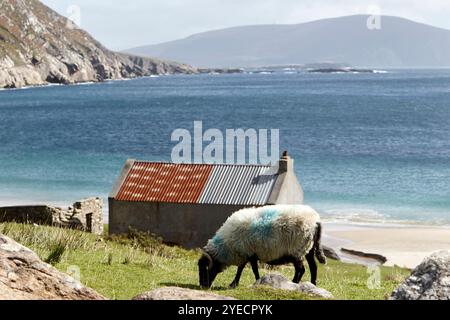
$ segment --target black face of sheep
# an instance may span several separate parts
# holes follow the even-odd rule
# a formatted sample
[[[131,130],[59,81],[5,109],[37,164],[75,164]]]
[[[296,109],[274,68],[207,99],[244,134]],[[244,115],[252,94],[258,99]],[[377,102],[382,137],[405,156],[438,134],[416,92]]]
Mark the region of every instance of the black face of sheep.
[[[212,284],[216,277],[218,273],[222,272],[225,268],[224,265],[219,262],[214,260],[211,256],[206,253],[204,253],[198,262],[199,272],[200,286],[207,289],[211,288]]]

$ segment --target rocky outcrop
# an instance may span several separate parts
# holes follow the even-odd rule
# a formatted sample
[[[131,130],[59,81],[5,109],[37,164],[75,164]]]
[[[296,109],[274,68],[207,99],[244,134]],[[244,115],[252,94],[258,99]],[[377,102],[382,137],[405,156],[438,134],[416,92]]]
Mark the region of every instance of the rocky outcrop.
[[[369,253],[364,252],[360,251],[353,250],[351,249],[341,248],[341,251],[345,253],[363,258],[366,258],[374,260],[381,264],[381,265],[387,262],[387,258],[384,256],[379,254]]]
[[[0,235],[0,300],[103,300],[105,298],[91,289],[84,286],[73,278],[60,272],[51,266],[41,261],[37,255],[28,248],[24,247],[5,236]]]
[[[52,83],[69,84],[92,81],[96,82],[111,79],[131,78],[159,74],[190,73],[198,73],[197,69],[184,64],[163,61],[156,59],[132,56],[109,51],[87,33],[77,27],[67,19],[47,7],[37,0],[1,0],[0,5],[0,88],[17,88],[25,86],[42,85]]]
[[[231,297],[223,296],[219,295],[205,291],[201,291],[182,288],[176,287],[166,287],[158,289],[136,296],[132,300],[237,300]]]
[[[310,73],[375,73],[375,70],[370,69],[366,69],[346,68],[324,68],[322,69],[312,69],[307,71]]]
[[[316,297],[327,299],[333,299],[333,295],[325,289],[319,288],[311,283],[307,282],[302,282],[298,284],[294,283],[290,281],[282,275],[277,273],[271,273],[264,276],[255,283],[254,286],[268,286],[274,289],[283,290],[293,291],[297,291],[302,293]]]
[[[322,248],[325,256],[328,258],[339,261],[341,260],[341,258],[333,248],[326,246],[322,245]]]
[[[450,300],[450,251],[442,251],[434,254],[427,258],[417,267],[413,271],[410,277],[393,292],[391,298],[393,300]]]

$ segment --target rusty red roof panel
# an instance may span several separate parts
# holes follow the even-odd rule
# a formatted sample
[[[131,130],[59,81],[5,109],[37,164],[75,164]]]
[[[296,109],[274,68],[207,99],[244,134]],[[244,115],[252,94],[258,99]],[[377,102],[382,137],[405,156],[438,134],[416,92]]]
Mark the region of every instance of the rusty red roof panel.
[[[135,162],[121,186],[116,198],[117,200],[122,201],[156,202],[179,203],[198,203],[213,168],[211,165],[194,164],[151,163],[153,162]]]

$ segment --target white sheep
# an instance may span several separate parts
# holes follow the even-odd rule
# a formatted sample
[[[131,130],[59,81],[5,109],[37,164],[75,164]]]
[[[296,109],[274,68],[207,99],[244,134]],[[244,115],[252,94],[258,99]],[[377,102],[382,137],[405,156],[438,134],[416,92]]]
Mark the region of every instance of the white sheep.
[[[309,206],[299,205],[275,205],[263,207],[242,209],[231,215],[204,248],[204,252],[198,263],[199,268],[200,286],[210,288],[218,273],[222,272],[228,267],[233,265],[238,266],[236,277],[230,286],[234,288],[238,286],[242,272],[248,262],[250,262],[256,279],[259,280],[258,261],[271,265],[279,265],[293,262],[295,269],[295,276],[293,282],[299,283],[305,271],[302,258],[306,257],[311,273],[311,282],[316,285],[317,273],[317,265],[314,258],[316,257],[320,263],[326,264],[326,260],[320,244],[321,236],[321,226],[319,214]]]

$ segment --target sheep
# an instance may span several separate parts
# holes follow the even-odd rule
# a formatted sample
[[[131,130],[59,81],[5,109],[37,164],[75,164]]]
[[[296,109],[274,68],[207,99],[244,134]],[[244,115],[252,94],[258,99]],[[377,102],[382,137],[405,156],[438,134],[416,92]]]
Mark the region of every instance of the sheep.
[[[317,266],[315,256],[321,264],[326,264],[326,258],[320,245],[322,227],[318,213],[309,206],[299,205],[273,205],[256,208],[248,208],[240,210],[231,215],[203,249],[203,256],[198,260],[200,286],[204,288],[210,288],[218,273],[223,272],[228,266],[238,266],[236,277],[229,287],[235,288],[239,285],[239,281],[246,264],[250,262],[255,278],[259,281],[258,261],[271,265],[278,265],[293,263],[295,270],[293,282],[299,283],[305,271],[302,259],[306,256],[311,275],[311,282],[316,285],[317,273]]]

